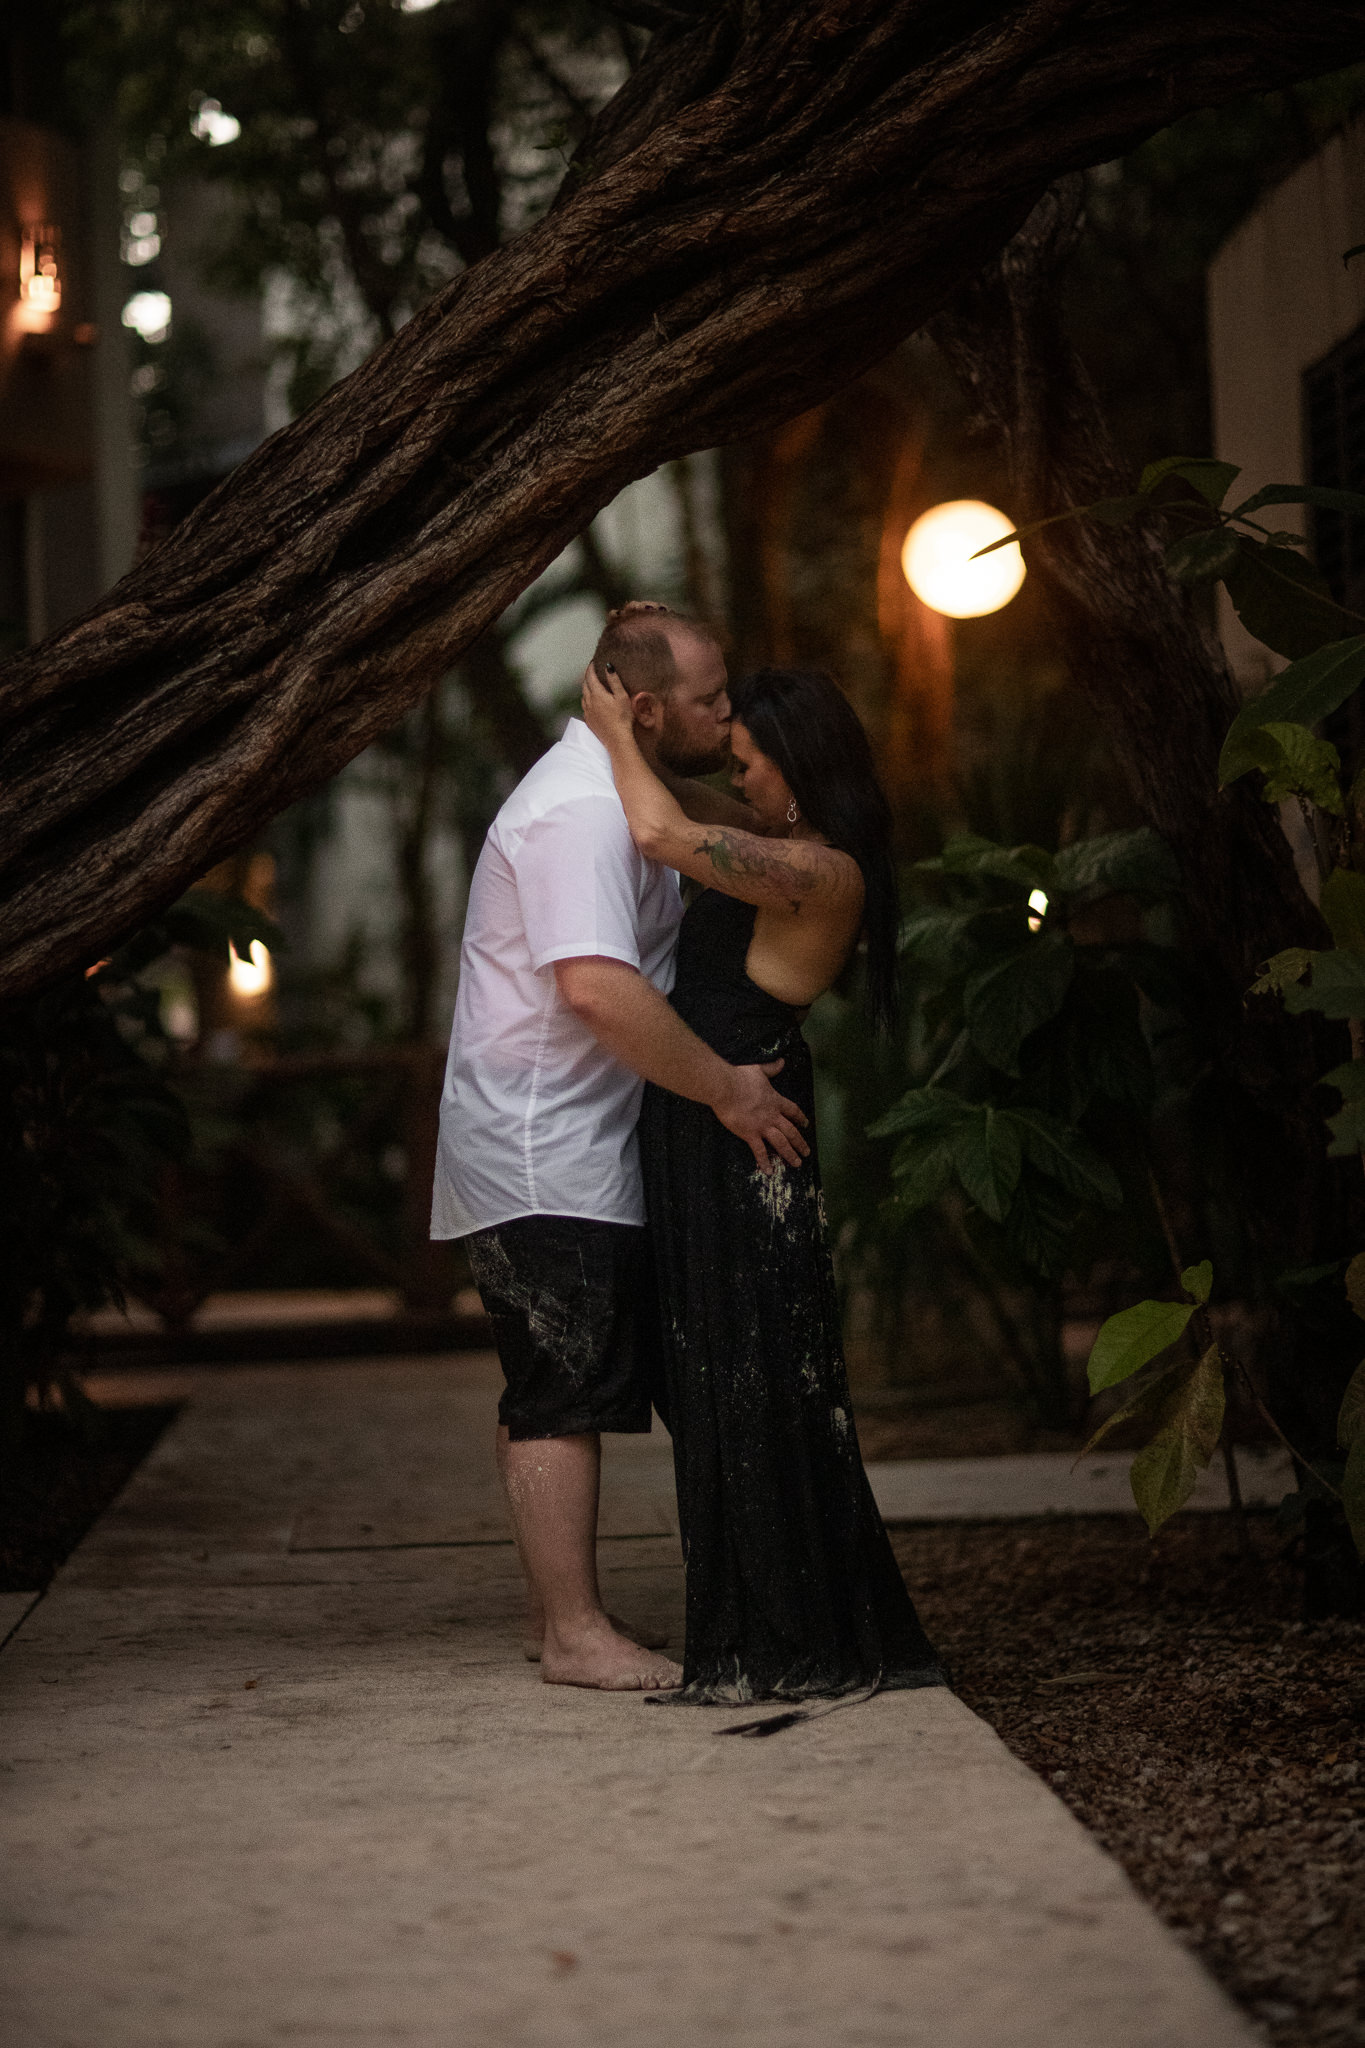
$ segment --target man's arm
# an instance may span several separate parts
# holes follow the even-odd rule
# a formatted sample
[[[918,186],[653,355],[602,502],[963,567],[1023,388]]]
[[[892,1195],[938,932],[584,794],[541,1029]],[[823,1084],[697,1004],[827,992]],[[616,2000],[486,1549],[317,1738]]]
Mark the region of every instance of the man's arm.
[[[797,1167],[810,1148],[799,1129],[808,1121],[798,1106],[777,1093],[767,1077],[779,1071],[783,1061],[737,1067],[725,1061],[692,1032],[655,987],[631,965],[595,955],[554,962],[556,981],[563,1000],[613,1056],[645,1079],[711,1108],[725,1127],[748,1144],[761,1171],[770,1171],[769,1146],[791,1165]]]

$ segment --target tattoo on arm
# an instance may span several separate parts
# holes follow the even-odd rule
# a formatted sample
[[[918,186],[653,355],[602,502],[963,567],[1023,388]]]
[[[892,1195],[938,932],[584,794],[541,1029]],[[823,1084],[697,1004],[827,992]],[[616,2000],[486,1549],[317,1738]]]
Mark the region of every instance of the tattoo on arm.
[[[695,849],[697,856],[706,856],[717,875],[731,880],[746,879],[768,883],[785,897],[793,914],[800,911],[802,897],[809,896],[819,885],[819,878],[808,863],[796,861],[783,851],[782,843],[761,841],[751,834],[721,830],[708,833]]]

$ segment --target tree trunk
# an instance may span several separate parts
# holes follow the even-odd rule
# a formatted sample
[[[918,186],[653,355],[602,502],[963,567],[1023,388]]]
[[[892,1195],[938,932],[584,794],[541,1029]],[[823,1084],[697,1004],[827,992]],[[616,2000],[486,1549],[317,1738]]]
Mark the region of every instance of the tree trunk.
[[[1346,63],[1359,51],[1359,0],[1205,0],[957,0],[731,0],[657,34],[645,59],[587,137],[553,214],[460,277],[309,413],[258,450],[92,612],[8,666],[0,721],[1,995],[31,988],[101,952],[395,722],[613,494],[661,462],[742,436],[808,408],[888,351],[1006,242],[1058,174],[1116,155],[1186,111]]]

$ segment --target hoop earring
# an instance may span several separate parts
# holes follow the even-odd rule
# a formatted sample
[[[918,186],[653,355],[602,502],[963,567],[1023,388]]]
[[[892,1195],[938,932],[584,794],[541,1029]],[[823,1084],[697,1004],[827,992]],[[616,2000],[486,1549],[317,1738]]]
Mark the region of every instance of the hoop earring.
[[[786,815],[787,824],[794,826],[800,820],[800,814],[794,798],[789,799]]]

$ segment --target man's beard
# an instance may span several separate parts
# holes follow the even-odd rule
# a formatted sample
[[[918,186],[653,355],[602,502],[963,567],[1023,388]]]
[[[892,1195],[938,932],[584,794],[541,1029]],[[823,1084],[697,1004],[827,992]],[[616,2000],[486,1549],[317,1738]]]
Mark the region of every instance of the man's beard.
[[[670,773],[686,777],[709,775],[723,770],[730,762],[729,734],[720,736],[705,750],[695,741],[671,727],[666,705],[657,745],[657,758]]]

